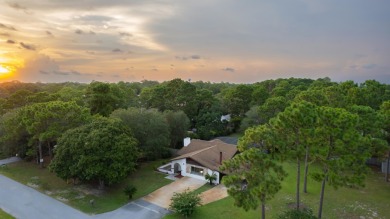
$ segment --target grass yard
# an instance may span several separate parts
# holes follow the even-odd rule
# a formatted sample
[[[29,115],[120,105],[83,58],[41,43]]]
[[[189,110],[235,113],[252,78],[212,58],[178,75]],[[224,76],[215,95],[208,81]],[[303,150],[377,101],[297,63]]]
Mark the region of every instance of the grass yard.
[[[14,219],[14,217],[5,212],[0,208],[0,218],[3,219]]]
[[[194,191],[195,193],[200,194],[203,192],[204,192],[216,186],[212,185],[209,185],[211,184],[207,183],[205,184]]]
[[[97,186],[93,187],[89,185],[75,185],[69,184],[57,177],[46,168],[40,169],[36,164],[29,162],[21,162],[10,164],[6,168],[0,169],[0,173],[24,184],[34,188],[67,204],[84,212],[96,214],[114,210],[125,204],[129,201],[123,190],[127,184],[133,184],[137,189],[137,191],[132,198],[135,199],[142,197],[163,186],[173,181],[164,178],[166,175],[154,171],[155,167],[161,164],[161,160],[153,162],[142,163],[136,172],[132,174],[125,180],[121,183],[108,187],[103,191],[96,189]],[[93,206],[90,205],[90,200],[94,199],[95,205]]]
[[[366,187],[361,189],[343,188],[336,190],[330,187],[326,187],[323,210],[323,218],[328,219],[337,219],[341,218],[356,219],[364,218],[383,219],[389,218],[390,212],[390,183],[385,183],[383,175],[373,171],[367,176]],[[244,219],[260,218],[261,214],[260,208],[246,212],[242,208],[234,207],[234,201],[230,196],[219,201],[199,207],[190,218],[199,219],[205,218],[216,219],[237,218]],[[293,205],[295,198],[295,185],[296,171],[294,163],[285,163],[284,168],[290,174],[283,183],[281,191],[266,206],[267,210],[266,214],[267,218],[276,218],[279,213],[287,209],[289,205]],[[317,214],[320,190],[320,183],[316,182],[309,178],[308,185],[308,194],[301,194],[301,202],[306,206],[312,209],[315,215]],[[175,213],[164,217],[164,219],[176,219],[181,217]]]

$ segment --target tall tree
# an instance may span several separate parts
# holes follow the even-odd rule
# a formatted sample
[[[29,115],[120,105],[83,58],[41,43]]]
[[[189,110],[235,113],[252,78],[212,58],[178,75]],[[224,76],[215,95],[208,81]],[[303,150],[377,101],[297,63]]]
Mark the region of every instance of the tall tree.
[[[101,190],[106,185],[116,183],[124,179],[130,173],[135,170],[136,164],[139,154],[137,146],[137,140],[132,137],[130,130],[126,128],[122,122],[107,118],[99,117],[94,119],[92,123],[73,129],[69,130],[59,139],[55,157],[50,165],[50,169],[63,179],[78,178],[85,181],[98,180]]]
[[[318,112],[318,122],[316,126],[315,135],[316,143],[318,146],[313,154],[316,161],[321,167],[321,171],[313,174],[315,180],[322,182],[319,207],[318,218],[322,218],[322,210],[326,183],[335,188],[343,186],[363,185],[364,180],[367,168],[365,164],[366,160],[370,157],[370,149],[366,147],[362,147],[362,136],[356,128],[358,121],[358,115],[350,113],[344,109],[327,107],[319,107]]]
[[[297,164],[296,194],[296,208],[299,209],[300,205],[300,179],[301,161],[305,156],[305,179],[307,176],[308,163],[309,149],[309,142],[313,134],[315,119],[316,121],[316,110],[314,105],[308,102],[302,101],[303,102],[294,103],[290,106],[285,109],[282,113],[279,113],[277,117],[271,121],[273,127],[281,138],[280,144],[277,146],[281,154],[288,157],[296,160]]]
[[[170,136],[169,127],[164,115],[160,112],[154,109],[145,110],[145,109],[130,108],[126,110],[122,109],[115,110],[111,115],[112,118],[117,118],[121,120],[132,132],[134,136],[139,142],[140,149],[144,152],[143,158],[153,160],[159,158],[161,158],[166,149],[170,144]]]
[[[270,95],[268,91],[267,90],[264,85],[258,85],[254,87],[252,94],[252,100],[251,105],[260,105],[264,104],[267,99],[268,99]]]
[[[95,82],[91,82],[89,86],[88,86],[85,94],[87,105],[90,108],[91,114],[99,114],[103,116],[108,117],[112,111],[118,108],[119,108],[118,98],[114,93],[109,83],[106,83],[94,81]]]
[[[218,136],[225,135],[226,131],[226,123],[225,121],[221,121],[222,112],[217,110],[214,108],[210,110],[203,110],[201,111],[196,119],[197,121],[196,125],[197,133],[201,139],[208,140],[209,140],[214,137]]]
[[[386,164],[385,181],[389,181],[390,169],[390,100],[388,101],[384,101],[380,107],[380,112],[383,117],[384,123],[384,128],[386,136],[387,144],[387,148],[388,152],[387,155]]]
[[[21,109],[21,123],[32,137],[30,140],[30,144],[38,144],[39,156],[39,163],[42,165],[43,154],[42,149],[42,144],[45,143],[51,156],[51,148],[55,145],[53,145],[57,140],[66,130],[77,127],[84,124],[89,120],[90,116],[87,108],[82,107],[73,102],[52,101],[52,102],[32,104]]]
[[[348,108],[350,112],[358,115],[358,122],[355,128],[360,132],[361,136],[365,139],[363,147],[370,147],[370,154],[374,157],[378,158],[383,156],[386,151],[387,147],[386,137],[383,129],[385,128],[386,120],[383,115],[368,106],[354,105]]]
[[[262,214],[262,219],[265,219],[265,205],[268,200],[272,199],[277,192],[281,189],[281,182],[287,174],[286,173],[281,166],[271,159],[269,155],[259,148],[251,148],[239,154],[230,160],[224,162],[220,169],[228,174],[221,180],[228,187],[228,193],[234,198],[236,206],[243,207],[246,211],[250,209],[257,209],[259,203],[261,204]]]
[[[183,141],[184,137],[186,137],[187,132],[190,127],[190,123],[189,119],[186,114],[182,111],[172,112],[174,111],[165,111],[164,114],[166,120],[169,126],[170,136],[170,146],[173,148],[181,148],[183,145]]]
[[[360,86],[358,101],[357,105],[366,105],[376,110],[378,110],[382,102],[390,100],[390,85],[382,84],[380,82],[373,80],[368,80],[363,83]]]
[[[285,109],[289,104],[289,103],[286,98],[282,97],[272,97],[268,99],[267,99],[265,103],[259,107],[258,112],[259,112],[259,116],[261,119],[262,120],[260,124],[262,124],[267,123],[270,119],[274,117],[279,113],[284,111]]]
[[[20,122],[22,119],[20,109],[16,108],[18,109],[13,109],[9,111],[0,117],[0,141],[1,149],[5,155],[9,156],[19,154],[20,157],[25,158],[26,155],[31,154],[36,154],[31,152],[35,151],[28,147],[28,142],[31,137],[28,133],[25,126]]]
[[[229,89],[224,92],[222,99],[223,106],[226,108],[228,112],[232,114],[233,117],[241,117],[249,110],[252,93],[253,90],[251,86],[242,84],[235,87]]]

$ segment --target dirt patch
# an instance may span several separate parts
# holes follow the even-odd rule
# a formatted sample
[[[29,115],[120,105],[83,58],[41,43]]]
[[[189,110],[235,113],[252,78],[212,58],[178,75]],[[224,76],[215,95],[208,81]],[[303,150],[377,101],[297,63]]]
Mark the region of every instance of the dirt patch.
[[[75,190],[84,194],[87,195],[101,196],[104,192],[104,190],[100,190],[98,189],[92,188],[86,185],[77,185],[79,186],[74,186],[74,190]]]
[[[378,215],[378,213],[376,207],[372,207],[366,204],[361,203],[357,201],[355,203],[348,205],[345,206],[341,208],[337,209],[338,215],[342,216],[343,218],[360,219],[372,219],[383,218]]]
[[[34,183],[29,182],[26,184],[30,187],[35,188],[39,188],[39,185]]]
[[[55,198],[60,201],[64,202],[68,202],[69,200],[65,198],[60,196],[56,196]]]

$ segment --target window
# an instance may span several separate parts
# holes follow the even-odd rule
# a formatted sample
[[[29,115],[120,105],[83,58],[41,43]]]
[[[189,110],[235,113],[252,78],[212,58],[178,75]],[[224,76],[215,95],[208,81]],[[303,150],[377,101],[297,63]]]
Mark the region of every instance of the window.
[[[193,174],[203,176],[203,168],[199,168],[197,167],[191,166],[191,174]]]

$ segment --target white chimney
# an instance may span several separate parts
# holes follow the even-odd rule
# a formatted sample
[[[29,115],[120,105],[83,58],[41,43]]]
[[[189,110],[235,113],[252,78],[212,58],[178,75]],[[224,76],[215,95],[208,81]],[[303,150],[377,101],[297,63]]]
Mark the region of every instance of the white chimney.
[[[191,138],[189,137],[185,138],[184,138],[183,142],[184,142],[183,146],[185,147],[189,145],[191,142]]]

